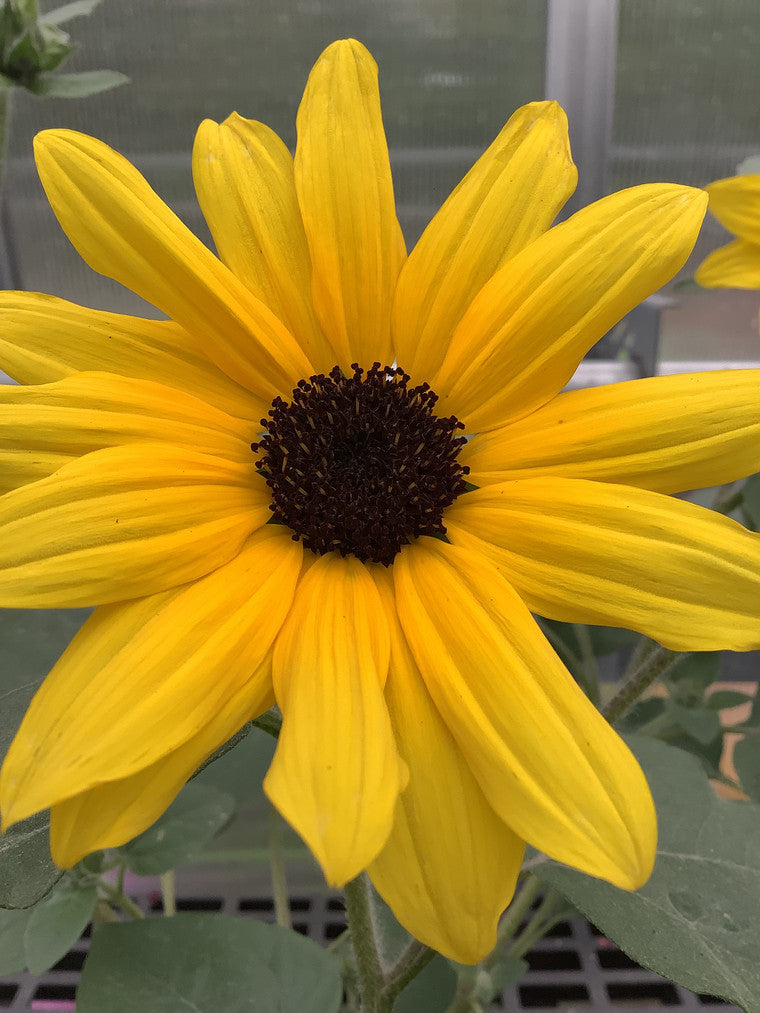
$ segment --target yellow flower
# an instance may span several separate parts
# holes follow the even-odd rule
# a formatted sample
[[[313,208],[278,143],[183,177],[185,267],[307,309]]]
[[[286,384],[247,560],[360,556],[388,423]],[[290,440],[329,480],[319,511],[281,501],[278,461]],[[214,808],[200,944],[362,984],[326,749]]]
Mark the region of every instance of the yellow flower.
[[[699,267],[694,278],[701,285],[707,288],[721,287],[760,288],[760,174],[747,174],[720,180],[707,186],[710,210],[721,223],[739,238],[710,254]]]
[[[124,842],[155,820],[206,756],[276,699],[285,721],[264,789],[314,852],[331,884],[341,885],[365,868],[400,920],[418,938],[459,961],[476,961],[493,946],[497,917],[511,899],[526,839],[553,857],[631,890],[651,871],[657,834],[651,796],[638,764],[551,651],[530,612],[561,620],[630,626],[675,649],[748,649],[760,645],[760,540],[736,523],[664,494],[730,481],[760,467],[758,371],[641,380],[596,390],[560,393],[584,354],[619,318],[681,268],[697,235],[707,199],[700,190],[652,184],[611,195],[550,229],[575,183],[563,112],[551,101],[520,108],[446,202],[407,259],[398,223],[373,59],[355,40],[327,48],[311,73],[299,112],[296,162],[267,126],[237,117],[199,127],[193,161],[196,189],[221,259],[196,240],[125,160],[99,141],[67,130],[45,131],[35,142],[40,175],[59,222],[89,266],[127,285],[172,318],[156,322],[97,311],[38,294],[6,293],[0,300],[0,363],[26,386],[0,390],[3,495],[0,499],[0,605],[15,607],[99,606],[41,687],[7,757],[0,785],[5,825],[50,806],[53,857],[66,867],[91,850]]]

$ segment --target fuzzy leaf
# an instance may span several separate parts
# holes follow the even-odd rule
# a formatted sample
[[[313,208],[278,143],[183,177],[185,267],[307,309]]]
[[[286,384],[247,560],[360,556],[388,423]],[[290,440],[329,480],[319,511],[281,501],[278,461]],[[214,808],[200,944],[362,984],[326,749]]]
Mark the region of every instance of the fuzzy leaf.
[[[712,791],[695,759],[679,750],[651,739],[631,737],[629,742],[647,775],[658,811],[660,834],[655,871],[646,886],[632,894],[552,862],[536,867],[535,874],[558,889],[632,959],[698,993],[715,994],[741,1006],[748,1013],[760,1013],[760,964],[757,959],[757,941],[760,936],[760,867],[757,842],[760,838],[760,806],[720,799]]]

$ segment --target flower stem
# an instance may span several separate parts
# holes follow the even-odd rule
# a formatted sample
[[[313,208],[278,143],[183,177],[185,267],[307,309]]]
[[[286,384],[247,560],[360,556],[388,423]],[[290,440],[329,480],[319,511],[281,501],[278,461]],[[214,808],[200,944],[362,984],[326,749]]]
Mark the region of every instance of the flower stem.
[[[176,913],[176,904],[175,875],[173,870],[169,870],[159,876],[163,903],[163,909],[165,917],[173,917]]]
[[[145,918],[144,913],[134,901],[121,891],[115,887],[101,879],[98,885],[100,891],[108,902],[121,910],[133,920]]]
[[[385,994],[386,981],[384,976],[379,944],[372,910],[371,887],[367,873],[362,873],[344,886],[344,893],[347,916],[356,963],[361,1004],[361,1013],[390,1013],[394,1000]]]
[[[389,971],[386,978],[385,992],[392,1004],[395,999],[406,986],[410,982],[425,968],[435,955],[435,951],[414,939],[402,953],[396,962]]]
[[[288,929],[292,928],[290,915],[289,900],[282,844],[282,820],[276,809],[271,804],[269,810],[268,831],[269,859],[276,923],[280,926]]]
[[[649,650],[642,658],[638,652],[619,690],[602,711],[607,720],[612,724],[630,709],[633,704],[650,685],[687,655],[685,653],[672,651],[657,644],[653,649]]]

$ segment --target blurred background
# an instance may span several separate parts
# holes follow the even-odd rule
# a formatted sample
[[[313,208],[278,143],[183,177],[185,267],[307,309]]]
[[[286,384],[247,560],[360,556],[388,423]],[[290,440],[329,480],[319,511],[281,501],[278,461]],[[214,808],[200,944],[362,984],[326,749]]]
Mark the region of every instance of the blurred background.
[[[72,22],[71,31],[80,48],[66,63],[67,72],[105,67],[129,74],[132,83],[81,101],[41,100],[17,90],[11,132],[10,162],[3,218],[5,286],[50,292],[94,307],[155,314],[130,292],[90,271],[70,248],[47,205],[30,156],[33,134],[44,127],[67,126],[95,134],[131,158],[187,224],[209,241],[192,189],[190,155],[195,128],[205,116],[220,120],[233,111],[269,123],[292,147],[296,109],[308,71],[324,46],[337,37],[355,36],[368,46],[379,63],[381,92],[402,225],[410,246],[453,187],[519,104],[546,96],[560,101],[568,111],[573,149],[581,180],[570,211],[616,189],[648,181],[672,181],[698,185],[735,173],[744,159],[760,153],[760,104],[757,100],[760,47],[760,4],[753,0],[441,0],[126,0],[105,0],[92,16]],[[660,370],[670,371],[698,364],[760,362],[757,292],[698,291],[670,286],[635,318],[633,342],[643,346],[637,372],[653,372],[653,345],[659,343]],[[708,219],[694,256],[680,277],[688,278],[703,255],[729,238],[716,221]],[[613,349],[603,345],[596,355],[621,358],[621,333]],[[42,11],[56,4],[41,0]]]

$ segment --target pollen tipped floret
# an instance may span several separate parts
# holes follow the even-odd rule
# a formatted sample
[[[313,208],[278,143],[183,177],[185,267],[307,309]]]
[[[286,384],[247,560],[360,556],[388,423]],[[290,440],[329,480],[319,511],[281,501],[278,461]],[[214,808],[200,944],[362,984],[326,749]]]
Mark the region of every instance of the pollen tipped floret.
[[[256,466],[272,490],[273,519],[290,527],[294,538],[316,553],[336,551],[344,556],[352,554],[363,561],[390,564],[401,547],[421,535],[445,535],[442,512],[465,490],[467,469],[456,460],[465,438],[453,435],[464,426],[456,417],[439,418],[432,410],[438,398],[426,383],[409,389],[410,376],[400,368],[375,364],[366,372],[354,362],[352,375],[344,376],[339,367],[299,382],[289,403],[278,396],[262,425],[266,431],[261,440],[251,445],[257,456]]]

